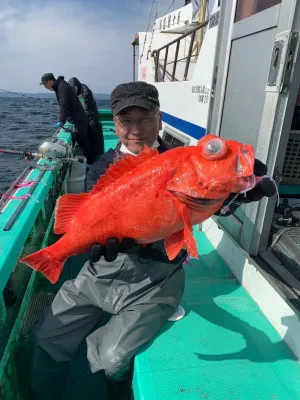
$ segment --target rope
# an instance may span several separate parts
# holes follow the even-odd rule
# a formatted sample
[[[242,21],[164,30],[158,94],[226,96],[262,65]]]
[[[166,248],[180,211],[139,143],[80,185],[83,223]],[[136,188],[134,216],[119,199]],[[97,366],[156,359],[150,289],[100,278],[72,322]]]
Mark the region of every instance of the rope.
[[[38,179],[36,181],[32,180],[33,179],[27,180],[26,179],[19,182],[15,181],[12,185],[13,186],[16,188],[22,188],[31,186],[36,183],[43,183],[46,187],[47,183],[44,180]]]
[[[5,194],[4,193],[1,197],[2,199],[11,200],[24,200],[28,198],[31,198],[38,203],[39,203],[39,200],[35,198],[30,194],[26,194],[21,196],[13,196]]]
[[[154,8],[153,7],[155,0],[153,0],[153,1],[150,14],[148,21],[148,26],[147,30],[148,30],[150,22],[150,20],[152,12],[154,12],[157,7],[159,4],[161,0],[158,0]],[[138,31],[139,33],[142,29],[144,24],[144,22],[143,22]]]
[[[32,180],[23,180],[23,181],[16,183],[18,182],[14,182],[12,185],[17,188],[22,188],[30,186],[33,186],[31,185],[35,182]]]
[[[174,6],[174,1],[176,0],[173,0],[169,7],[167,9],[162,15],[161,17],[162,17],[167,14],[171,7]]]
[[[150,52],[151,54],[151,50],[153,39],[155,28],[155,23],[154,23],[151,37],[148,50],[147,55],[147,60]],[[157,19],[157,13],[156,11],[156,15],[155,19]]]

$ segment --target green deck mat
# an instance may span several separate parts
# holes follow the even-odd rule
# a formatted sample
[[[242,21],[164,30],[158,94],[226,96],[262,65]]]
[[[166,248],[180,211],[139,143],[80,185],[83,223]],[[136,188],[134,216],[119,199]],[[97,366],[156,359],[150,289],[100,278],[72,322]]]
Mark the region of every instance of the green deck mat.
[[[136,356],[133,385],[135,400],[244,400],[300,400],[300,365],[273,327],[262,313],[257,305],[236,280],[203,233],[195,232],[201,256],[199,260],[192,260],[193,268],[186,264],[186,287],[182,303],[187,314],[182,320],[175,322],[167,322],[157,337]]]

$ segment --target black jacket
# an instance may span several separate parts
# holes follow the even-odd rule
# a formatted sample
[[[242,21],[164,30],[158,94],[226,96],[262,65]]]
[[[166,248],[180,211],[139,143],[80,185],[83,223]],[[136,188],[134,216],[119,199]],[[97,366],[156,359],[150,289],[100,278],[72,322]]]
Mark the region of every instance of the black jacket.
[[[59,121],[63,123],[67,121],[73,120],[77,128],[86,125],[87,121],[84,109],[74,91],[70,85],[65,81],[63,76],[59,76],[53,86],[53,90],[55,91],[56,95],[60,108],[60,112]]]
[[[91,119],[97,119],[98,121],[98,112],[97,105],[92,92],[87,85],[81,83],[76,77],[72,77],[68,82],[72,87],[79,98],[80,99],[82,99],[84,108],[90,120]]]
[[[88,124],[88,120],[85,111],[72,87],[65,81],[63,76],[59,76],[53,86],[60,108],[60,113],[59,122],[64,124],[67,120],[73,123],[77,129],[76,138],[78,144],[81,148],[85,157],[90,165],[94,160],[94,153],[92,149],[92,144],[87,132]]]
[[[94,158],[104,152],[104,141],[102,127],[101,123],[98,120],[98,111],[96,102],[91,91],[86,84],[82,84],[76,77],[72,77],[68,82],[78,97],[84,109],[88,119],[88,135],[91,146],[93,152]]]

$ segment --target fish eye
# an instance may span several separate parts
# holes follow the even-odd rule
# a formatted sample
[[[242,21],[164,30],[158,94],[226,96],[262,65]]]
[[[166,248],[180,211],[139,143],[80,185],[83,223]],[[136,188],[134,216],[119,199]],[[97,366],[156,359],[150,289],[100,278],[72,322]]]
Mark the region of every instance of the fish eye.
[[[209,160],[213,160],[218,159],[224,156],[227,152],[227,145],[225,141],[223,139],[219,138],[215,138],[205,143],[202,149],[202,154],[205,158]]]

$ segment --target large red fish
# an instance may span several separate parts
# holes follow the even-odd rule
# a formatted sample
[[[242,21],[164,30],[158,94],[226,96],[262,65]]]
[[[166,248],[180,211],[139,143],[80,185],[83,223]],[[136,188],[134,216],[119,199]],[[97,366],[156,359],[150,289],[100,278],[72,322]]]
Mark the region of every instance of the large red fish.
[[[181,249],[185,246],[192,257],[198,258],[197,245],[192,232],[192,226],[207,219],[219,209],[230,193],[246,191],[255,181],[253,173],[254,159],[252,146],[230,140],[226,141],[213,135],[208,135],[201,138],[196,146],[174,148],[161,154],[147,147],[137,156],[128,155],[122,160],[111,166],[89,193],[64,195],[57,199],[54,229],[55,234],[65,234],[54,244],[20,260],[32,268],[41,272],[53,283],[58,280],[65,262],[71,255],[78,255],[86,251],[96,242],[103,244],[111,237],[115,237],[120,241],[124,238],[133,238],[139,243],[144,244],[164,239],[169,260],[174,259]]]

